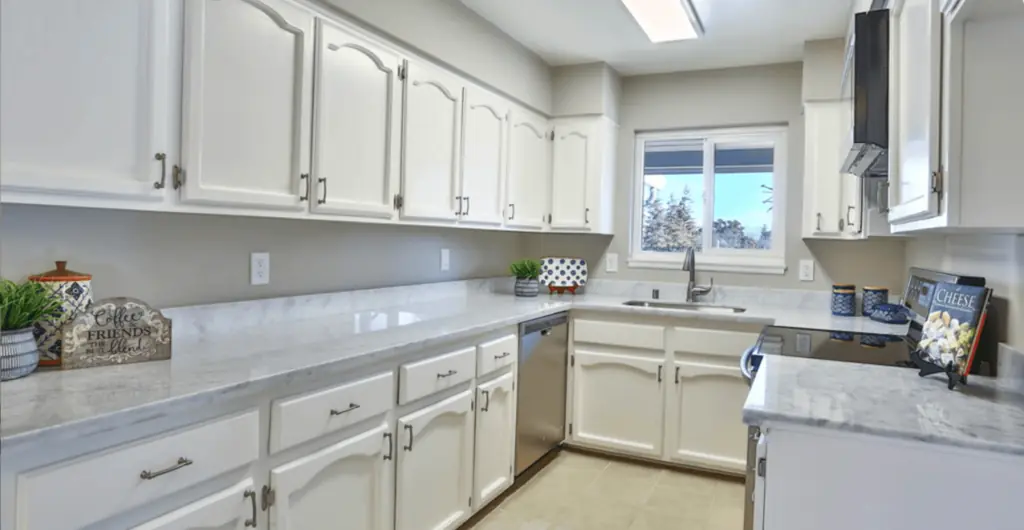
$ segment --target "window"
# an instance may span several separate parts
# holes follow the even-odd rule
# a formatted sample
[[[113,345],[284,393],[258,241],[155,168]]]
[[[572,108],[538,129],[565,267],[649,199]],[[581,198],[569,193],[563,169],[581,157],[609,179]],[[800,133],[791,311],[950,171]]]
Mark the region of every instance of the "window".
[[[785,273],[785,175],[786,132],[784,127],[773,127],[637,134],[631,233],[630,267],[676,268],[681,266],[685,252],[690,246],[696,251],[698,269],[779,274]]]

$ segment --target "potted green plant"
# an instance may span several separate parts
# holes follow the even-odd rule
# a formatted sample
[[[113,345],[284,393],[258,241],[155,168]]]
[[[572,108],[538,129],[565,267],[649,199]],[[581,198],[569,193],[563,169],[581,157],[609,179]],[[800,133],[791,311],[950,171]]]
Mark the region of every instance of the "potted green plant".
[[[41,318],[53,316],[60,306],[60,301],[36,283],[28,282],[19,285],[9,280],[0,279],[0,381],[22,377],[34,371],[39,361],[39,351],[33,332],[33,324]]]
[[[524,259],[512,263],[510,266],[510,271],[516,279],[515,286],[515,295],[521,297],[536,297],[539,292],[539,283],[538,279],[541,272],[541,262],[534,259]]]

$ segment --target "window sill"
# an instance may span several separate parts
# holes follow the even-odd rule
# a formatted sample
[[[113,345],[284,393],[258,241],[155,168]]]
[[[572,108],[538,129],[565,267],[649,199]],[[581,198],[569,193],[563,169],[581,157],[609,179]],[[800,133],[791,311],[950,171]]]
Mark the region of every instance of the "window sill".
[[[761,257],[703,256],[697,255],[696,260],[696,267],[699,272],[723,272],[757,274],[774,275],[784,275],[787,269],[784,256]],[[629,258],[627,264],[629,268],[638,268],[672,270],[682,270],[683,259],[674,258],[643,257]]]

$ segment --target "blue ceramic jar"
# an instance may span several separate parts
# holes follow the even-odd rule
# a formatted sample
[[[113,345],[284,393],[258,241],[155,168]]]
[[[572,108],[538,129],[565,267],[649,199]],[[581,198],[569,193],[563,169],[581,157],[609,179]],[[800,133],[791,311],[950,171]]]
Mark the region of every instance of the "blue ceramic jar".
[[[861,313],[865,316],[870,316],[878,305],[888,303],[889,292],[887,288],[883,287],[874,287],[866,286],[863,288],[862,303],[862,309]]]
[[[831,303],[831,313],[835,316],[855,316],[856,312],[856,287],[851,284],[835,284],[833,287]]]

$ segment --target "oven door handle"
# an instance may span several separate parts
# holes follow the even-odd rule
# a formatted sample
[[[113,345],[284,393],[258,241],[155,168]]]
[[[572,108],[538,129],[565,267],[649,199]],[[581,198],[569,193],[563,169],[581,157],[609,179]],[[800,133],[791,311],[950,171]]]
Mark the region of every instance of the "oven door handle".
[[[751,357],[756,349],[756,345],[752,345],[741,355],[740,364],[741,371],[743,376],[748,383],[752,383],[753,376],[750,363]]]

